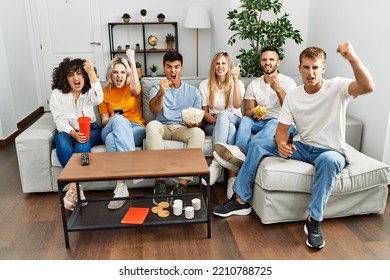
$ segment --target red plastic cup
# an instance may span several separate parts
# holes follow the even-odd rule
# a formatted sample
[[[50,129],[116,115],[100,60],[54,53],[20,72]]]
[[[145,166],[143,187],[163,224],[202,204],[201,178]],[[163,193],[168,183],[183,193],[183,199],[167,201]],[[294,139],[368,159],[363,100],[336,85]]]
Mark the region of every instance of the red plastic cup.
[[[87,138],[87,141],[89,141],[90,137],[90,130],[91,118],[86,116],[85,116],[78,118],[79,128],[79,132],[84,134]]]

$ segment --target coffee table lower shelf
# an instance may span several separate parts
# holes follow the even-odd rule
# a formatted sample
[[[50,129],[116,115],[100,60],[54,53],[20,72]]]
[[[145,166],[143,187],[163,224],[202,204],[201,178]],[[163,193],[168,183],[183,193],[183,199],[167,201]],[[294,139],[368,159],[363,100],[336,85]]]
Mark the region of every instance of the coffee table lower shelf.
[[[184,195],[167,197],[168,201],[172,199],[182,199],[184,203],[183,207],[191,205],[191,200],[198,197],[201,201],[201,209],[194,212],[194,219],[185,219],[184,210],[180,216],[174,216],[171,204],[167,210],[171,213],[168,217],[163,218],[152,212],[151,209],[154,205],[152,196],[133,197],[127,198],[125,203],[120,209],[112,210],[108,209],[108,203],[113,199],[89,199],[87,207],[81,207],[78,205],[72,213],[67,223],[67,232],[78,231],[83,231],[101,229],[114,229],[118,228],[155,226],[181,224],[208,223],[207,214],[207,205],[202,194],[198,193],[189,193]],[[131,224],[121,223],[122,218],[124,217],[129,208],[130,207],[141,207],[150,209],[143,223],[141,224]]]

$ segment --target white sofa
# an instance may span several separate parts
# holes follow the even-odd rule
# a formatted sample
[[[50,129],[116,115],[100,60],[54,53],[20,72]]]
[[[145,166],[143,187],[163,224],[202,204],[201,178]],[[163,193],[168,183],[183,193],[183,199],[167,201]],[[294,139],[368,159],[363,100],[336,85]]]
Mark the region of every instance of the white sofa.
[[[346,127],[346,139],[354,161],[341,173],[338,185],[332,194],[326,212],[326,217],[335,217],[371,213],[383,213],[387,199],[388,185],[390,181],[390,172],[388,166],[359,152],[362,129],[361,122],[348,117]],[[251,204],[263,223],[269,223],[298,220],[303,220],[306,215],[306,210],[310,196],[310,187],[315,172],[311,165],[300,162],[275,158],[268,158],[263,161],[258,170],[254,188],[254,194]],[[35,123],[18,136],[15,141],[19,166],[22,189],[25,193],[58,191],[56,179],[62,169],[55,152],[54,139],[56,129],[50,112],[47,112]],[[144,118],[149,121],[154,118],[148,107],[149,91],[152,85],[158,83],[160,78],[143,77],[141,81],[143,98],[142,109]],[[115,188],[115,182],[94,182],[82,184],[85,189],[111,189]],[[211,137],[207,136],[205,140],[203,151],[209,162],[212,157],[212,150]],[[153,186],[153,181],[149,179],[136,183],[131,180],[127,182],[129,186],[134,187]],[[165,148],[185,148],[185,144],[181,142],[164,140]],[[187,82],[196,86],[205,78],[183,78]],[[105,147],[101,145],[93,148],[93,152],[105,151]],[[246,87],[252,79],[243,77],[243,81]],[[222,175],[218,181],[225,180]]]

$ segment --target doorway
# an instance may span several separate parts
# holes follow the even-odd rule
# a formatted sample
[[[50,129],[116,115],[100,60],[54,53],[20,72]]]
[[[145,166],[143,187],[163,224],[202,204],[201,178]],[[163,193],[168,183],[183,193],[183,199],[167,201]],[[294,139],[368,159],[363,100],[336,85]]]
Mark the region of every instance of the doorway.
[[[33,0],[30,7],[33,21],[34,38],[39,44],[37,53],[38,57],[39,70],[41,78],[42,98],[45,111],[49,111],[49,102],[51,94],[51,75],[54,68],[66,57],[87,59],[93,61],[98,73],[99,80],[104,79],[105,69],[104,67],[105,63],[103,53],[103,35],[100,16],[101,8],[101,1],[85,0]]]

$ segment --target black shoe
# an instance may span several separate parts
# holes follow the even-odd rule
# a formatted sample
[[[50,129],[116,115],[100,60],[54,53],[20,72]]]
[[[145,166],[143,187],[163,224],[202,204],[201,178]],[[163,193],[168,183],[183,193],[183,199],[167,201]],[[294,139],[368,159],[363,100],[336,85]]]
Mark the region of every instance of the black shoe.
[[[167,195],[167,189],[165,180],[156,180],[155,182],[154,193],[152,193],[156,196],[163,195]],[[161,202],[165,201],[169,201],[167,197],[155,197],[153,198],[153,202],[156,206],[157,205]]]
[[[320,222],[315,220],[312,217],[310,221],[307,219],[304,226],[304,230],[307,235],[308,235],[307,238],[306,243],[308,247],[319,249],[323,248],[325,246],[325,242],[322,235]]]
[[[223,217],[228,217],[232,215],[248,215],[250,214],[252,209],[249,203],[247,201],[243,204],[239,203],[236,199],[236,195],[234,194],[230,200],[226,202],[222,205],[218,205],[213,208],[213,214]]]
[[[186,193],[186,190],[187,186],[185,184],[179,183],[174,186],[172,191],[171,194],[177,195],[181,195]]]

